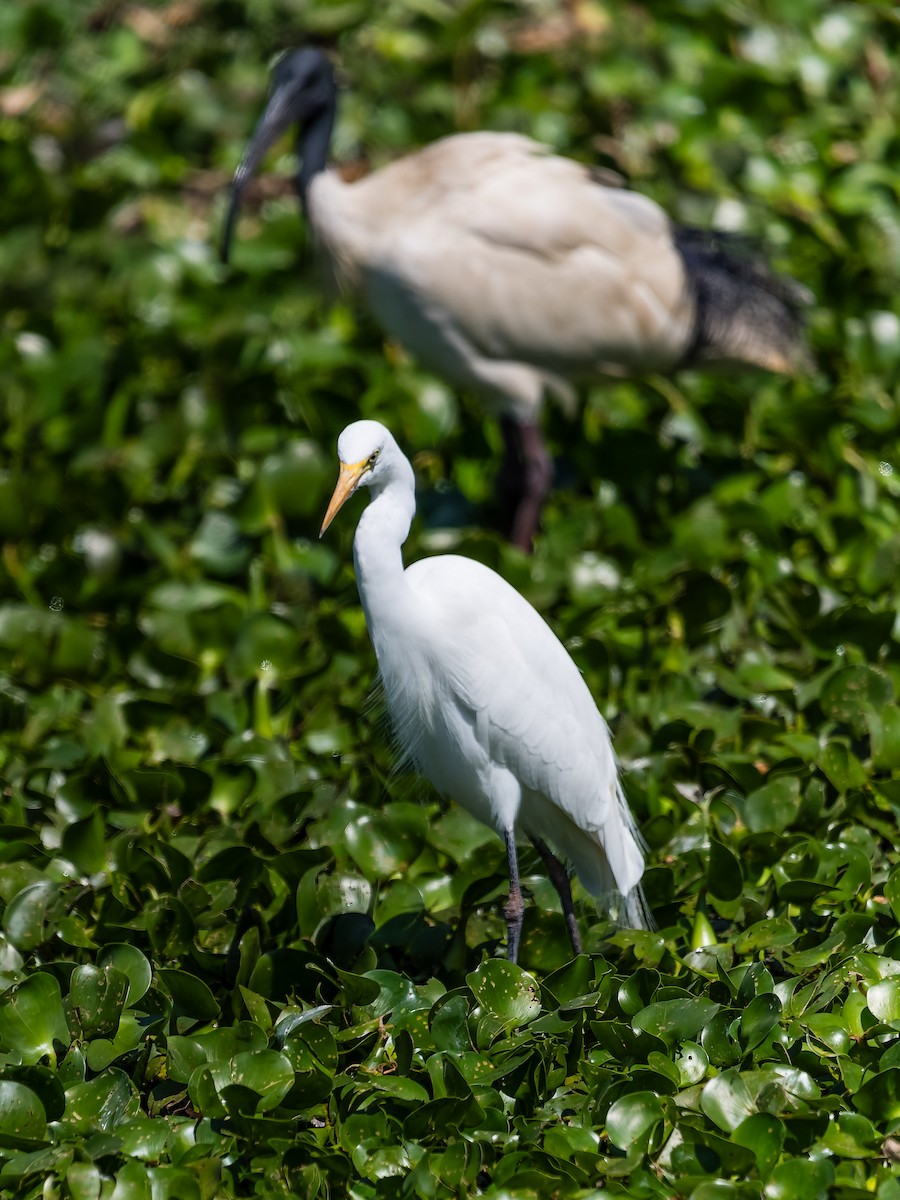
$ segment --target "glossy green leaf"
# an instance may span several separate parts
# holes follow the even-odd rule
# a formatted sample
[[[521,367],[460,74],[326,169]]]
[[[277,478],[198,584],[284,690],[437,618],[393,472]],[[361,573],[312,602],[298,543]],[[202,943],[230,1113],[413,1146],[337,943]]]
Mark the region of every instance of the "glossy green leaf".
[[[150,986],[152,975],[152,967],[143,953],[132,945],[121,943],[106,945],[97,957],[97,964],[99,968],[113,967],[124,974],[128,981],[128,990],[125,1003],[128,1008],[133,1007],[143,998]]]
[[[854,1096],[854,1105],[864,1114],[876,1121],[894,1120],[900,1117],[900,1067],[892,1067],[868,1077]]]
[[[75,969],[71,975],[69,998],[74,1018],[78,1023],[83,1036],[87,1038],[98,1037],[109,1038],[115,1035],[128,993],[129,983],[128,977],[114,966],[108,965],[103,969],[86,964]]]
[[[32,1089],[25,1084],[8,1079],[0,1079],[0,1144],[6,1149],[31,1149],[43,1144],[47,1136],[47,1120],[44,1108],[38,1096]]]
[[[13,1051],[27,1063],[37,1063],[45,1054],[54,1062],[58,1051],[68,1046],[70,1035],[63,1008],[59,984],[52,976],[38,972],[0,995],[0,1046],[7,1051]]]
[[[834,1179],[834,1169],[827,1159],[812,1160],[796,1158],[790,1161],[779,1164],[774,1170],[765,1188],[765,1195],[772,1200],[824,1200]]]
[[[234,1085],[249,1090],[255,1096],[255,1111],[261,1113],[276,1107],[288,1092],[294,1081],[294,1074],[289,1059],[283,1054],[268,1050],[238,1052],[231,1061],[215,1059],[211,1062],[208,1070],[214,1086],[221,1097],[229,1086]]]
[[[764,1180],[769,1177],[782,1152],[785,1136],[785,1128],[780,1120],[768,1113],[757,1113],[748,1116],[739,1122],[731,1133],[731,1140],[753,1152],[760,1178]]]
[[[711,1079],[705,1084],[700,1097],[700,1104],[705,1114],[721,1129],[729,1133],[733,1132],[749,1117],[754,1114],[756,1107],[749,1089],[741,1074],[737,1070],[729,1069]]]
[[[765,1039],[778,1022],[781,1015],[782,1004],[776,995],[769,993],[755,996],[742,1013],[740,1021],[740,1037],[746,1049],[752,1049]]]
[[[168,968],[159,970],[160,981],[172,997],[178,1007],[190,1016],[202,1019],[211,1019],[219,1015],[219,1005],[209,987],[201,980],[187,972]]]
[[[637,1143],[645,1144],[663,1118],[663,1106],[658,1096],[650,1092],[633,1092],[615,1101],[608,1111],[606,1119],[606,1131],[610,1141],[621,1150],[625,1150]]]
[[[856,733],[865,730],[867,713],[870,708],[880,710],[891,702],[893,689],[889,678],[882,673],[866,666],[853,666],[838,672],[827,681],[818,699],[826,714],[833,720],[849,725]]]
[[[98,1131],[113,1132],[121,1123],[131,1120],[138,1115],[140,1107],[138,1097],[134,1086],[126,1074],[118,1068],[110,1068],[95,1078],[68,1088],[66,1094],[65,1126],[75,1134],[82,1135]]]
[[[537,981],[527,972],[503,960],[489,960],[467,976],[467,982],[482,1009],[505,1023],[520,1025],[533,1021],[541,1012],[540,990]]]
[[[666,1042],[671,1048],[679,1043],[694,1038],[718,1012],[720,1005],[702,998],[693,998],[680,1000],[669,1000],[649,1005],[636,1014],[632,1022],[636,1031],[650,1033]]]
[[[878,1152],[881,1139],[875,1127],[866,1117],[850,1112],[843,1112],[836,1115],[830,1120],[821,1142],[831,1154],[841,1158],[854,1159],[869,1159]]]
[[[49,880],[40,880],[19,892],[8,905],[3,915],[3,929],[9,941],[21,951],[33,950],[45,943],[53,934],[63,910],[59,885]]]

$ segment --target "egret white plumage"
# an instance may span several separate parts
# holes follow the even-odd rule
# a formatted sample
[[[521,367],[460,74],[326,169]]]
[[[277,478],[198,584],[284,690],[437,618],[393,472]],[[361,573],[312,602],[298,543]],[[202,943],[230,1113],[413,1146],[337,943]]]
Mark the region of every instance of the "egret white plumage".
[[[547,394],[565,402],[574,400],[572,381],[595,373],[640,374],[705,363],[749,364],[789,373],[805,360],[800,309],[809,296],[795,281],[775,276],[757,255],[737,253],[724,235],[677,227],[654,201],[626,189],[607,186],[585,165],[559,156],[525,136],[481,131],[446,137],[350,184],[326,166],[338,95],[333,70],[322,51],[303,47],[287,54],[274,68],[270,99],[235,175],[221,251],[225,261],[244,189],[267,149],[293,121],[298,125],[297,191],[331,279],[341,290],[358,295],[384,328],[426,366],[455,385],[478,391],[501,416],[507,455],[500,478],[507,481],[508,530],[514,543],[529,549],[552,477],[552,463],[540,433],[540,411]]]
[[[347,426],[338,439],[339,478],[321,528],[323,534],[347,499],[361,486],[369,489],[373,498],[360,517],[354,540],[354,562],[360,598],[377,658],[389,714],[402,749],[440,794],[456,801],[505,839],[511,887],[506,907],[508,959],[516,961],[524,909],[518,874],[516,831],[532,840],[558,891],[575,953],[582,947],[566,870],[546,842],[573,866],[585,889],[599,899],[621,894],[620,920],[639,928],[647,923],[640,885],[644,864],[639,837],[621,786],[609,730],[573,660],[537,611],[500,576],[476,561],[451,554],[427,558],[403,569],[402,551],[415,510],[414,471],[387,428],[366,419]]]

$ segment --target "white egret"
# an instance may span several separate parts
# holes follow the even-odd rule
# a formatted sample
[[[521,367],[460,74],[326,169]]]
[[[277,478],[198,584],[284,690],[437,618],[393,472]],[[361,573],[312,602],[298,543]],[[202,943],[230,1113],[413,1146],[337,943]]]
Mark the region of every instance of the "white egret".
[[[511,888],[505,909],[509,959],[516,961],[523,915],[515,836],[519,830],[532,840],[559,894],[574,949],[579,953],[581,944],[567,873],[547,843],[572,864],[586,890],[598,898],[621,894],[620,920],[638,928],[647,923],[640,885],[644,863],[638,834],[621,786],[609,731],[576,665],[539,613],[501,577],[477,561],[450,554],[428,558],[403,569],[402,550],[415,511],[414,472],[389,431],[376,421],[363,420],[346,427],[338,440],[339,478],[322,525],[323,534],[347,499],[360,487],[368,487],[373,498],[359,519],[354,541],[354,562],[360,598],[380,669],[388,710],[402,749],[442,796],[454,799],[505,839]]]
[[[809,297],[794,281],[776,276],[756,255],[736,251],[728,236],[675,226],[655,201],[629,190],[605,185],[588,166],[559,156],[524,136],[493,132],[464,133],[442,139],[350,184],[326,166],[338,95],[332,67],[322,51],[307,47],[289,52],[274,68],[270,100],[234,176],[221,253],[225,261],[244,190],[266,150],[290,123],[299,124],[297,189],[332,284],[360,298],[386,331],[429,368],[455,385],[479,392],[500,416],[507,454],[499,479],[505,483],[508,532],[517,545],[529,549],[552,477],[552,463],[539,430],[544,396],[573,401],[573,380],[597,373],[620,375],[665,371],[699,363],[749,364],[789,373],[806,361],[799,310]]]

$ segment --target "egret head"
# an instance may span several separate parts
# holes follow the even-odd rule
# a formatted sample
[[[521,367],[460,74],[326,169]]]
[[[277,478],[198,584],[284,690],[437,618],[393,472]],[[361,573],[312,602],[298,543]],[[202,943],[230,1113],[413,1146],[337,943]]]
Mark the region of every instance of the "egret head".
[[[387,428],[378,422],[370,420],[362,420],[353,423],[345,428],[338,439],[337,447],[340,466],[339,478],[323,521],[319,537],[325,532],[342,506],[360,486],[371,487],[388,478],[399,459],[405,461],[393,437]]]
[[[297,123],[301,131],[321,126],[322,132],[312,163],[301,166],[298,182],[302,194],[312,167],[322,166],[336,106],[337,90],[334,70],[329,60],[321,50],[313,47],[304,47],[286,53],[278,62],[272,72],[269,100],[233,178],[231,196],[220,253],[223,263],[228,261],[233,230],[239,210],[243,191],[267,151],[291,123]]]

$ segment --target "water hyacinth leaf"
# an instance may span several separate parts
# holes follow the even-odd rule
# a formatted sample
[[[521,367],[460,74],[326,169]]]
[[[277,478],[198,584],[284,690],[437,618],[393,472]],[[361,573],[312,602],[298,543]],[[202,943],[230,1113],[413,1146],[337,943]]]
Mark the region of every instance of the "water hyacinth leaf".
[[[606,1119],[606,1133],[611,1143],[621,1150],[626,1150],[638,1144],[646,1145],[653,1132],[662,1120],[664,1115],[663,1103],[657,1095],[651,1092],[633,1092],[615,1101],[608,1111]]]
[[[543,986],[563,1007],[593,993],[595,974],[593,964],[588,956],[583,954],[576,957],[546,977]]]
[[[825,775],[838,791],[843,792],[852,788],[864,786],[867,780],[866,772],[861,763],[844,742],[836,740],[830,740],[819,755],[818,764]]]
[[[632,1021],[633,1028],[638,1032],[646,1032],[662,1039],[668,1047],[674,1048],[678,1043],[695,1038],[719,1010],[720,1004],[698,997],[663,1001],[649,1005],[636,1014]]]
[[[771,831],[780,832],[787,828],[796,818],[800,805],[800,781],[794,776],[781,776],[755,790],[748,795],[745,802],[746,822],[751,832],[758,833]]]
[[[85,1059],[90,1071],[100,1072],[119,1058],[136,1049],[148,1034],[147,1022],[143,1017],[126,1010],[121,1015],[115,1035],[111,1038],[93,1037],[85,1052]]]
[[[699,1083],[705,1075],[709,1065],[709,1059],[704,1049],[696,1043],[688,1040],[681,1044],[680,1053],[676,1060],[676,1065],[680,1074],[680,1081],[682,1086],[690,1086]]]
[[[70,981],[69,1004],[84,1037],[111,1038],[115,1035],[124,1006],[129,986],[127,975],[110,965],[104,970],[86,963],[73,971]]]
[[[887,899],[896,920],[900,923],[900,868],[895,867],[891,872],[884,886],[884,894]]]
[[[139,1117],[118,1127],[115,1133],[121,1144],[121,1153],[130,1157],[148,1161],[158,1161],[162,1159],[170,1133],[168,1126],[152,1118]]]
[[[422,842],[420,831],[409,822],[394,816],[390,810],[386,813],[363,814],[349,825],[346,832],[346,841],[349,851],[357,865],[368,880],[386,879],[407,868],[420,849]]]
[[[229,659],[229,671],[236,679],[243,680],[274,673],[274,677],[290,677],[297,669],[297,640],[295,631],[289,622],[268,613],[258,613],[250,616],[242,623]]]
[[[893,770],[900,766],[900,710],[894,704],[880,709],[867,712],[866,721],[870,736],[873,762],[877,767],[888,770]]]
[[[327,501],[327,489],[331,481],[332,465],[320,446],[309,439],[290,440],[282,450],[269,456],[262,462],[257,479],[260,493],[270,510],[290,517],[305,517],[318,513]]]
[[[307,1022],[294,1028],[284,1042],[284,1052],[296,1072],[317,1069],[333,1074],[338,1068],[338,1048],[334,1036],[328,1027],[317,1022]]]
[[[103,870],[106,859],[104,843],[104,822],[103,815],[98,809],[89,816],[67,826],[63,833],[61,849],[63,853],[84,876],[91,876]]]
[[[574,1126],[558,1126],[548,1130],[544,1140],[544,1147],[548,1154],[560,1159],[569,1160],[580,1154],[596,1155],[599,1139],[595,1131]]]
[[[379,984],[380,992],[376,999],[370,1007],[371,1015],[381,1017],[418,1002],[418,996],[412,981],[395,972],[385,971],[371,971],[367,976]]]
[[[201,1115],[206,1118],[223,1118],[227,1116],[227,1110],[216,1086],[211,1069],[208,1065],[202,1065],[193,1072],[188,1083],[188,1094],[192,1104]]]
[[[798,938],[797,930],[793,923],[786,918],[768,918],[755,923],[738,935],[733,942],[737,953],[743,956],[760,950],[777,948],[794,944]]]
[[[265,1031],[253,1021],[240,1021],[231,1026],[220,1027],[205,1032],[197,1033],[190,1041],[205,1055],[207,1062],[232,1061],[237,1054],[258,1051],[266,1048],[267,1040]]]
[[[771,993],[756,995],[741,1015],[740,1024],[740,1037],[746,1049],[751,1050],[762,1042],[778,1022],[781,1015],[782,1007],[781,1002],[777,996]]]
[[[3,929],[10,942],[21,951],[33,950],[45,943],[53,935],[64,912],[59,885],[51,880],[40,880],[19,892],[8,905],[3,915]]]
[[[166,967],[158,972],[159,980],[171,996],[176,1006],[189,1016],[208,1021],[218,1016],[220,1011],[219,1005],[209,987],[201,980],[187,972]]]
[[[767,1179],[781,1155],[785,1137],[785,1127],[779,1119],[768,1113],[757,1113],[747,1117],[738,1124],[731,1133],[731,1140],[753,1152],[760,1178]]]
[[[878,1020],[888,1024],[894,1024],[900,1021],[900,979],[893,978],[883,980],[868,989],[866,996],[866,1002],[869,1009]]]
[[[66,1174],[66,1186],[73,1200],[99,1200],[101,1191],[102,1177],[99,1169],[93,1162],[76,1161],[71,1164]]]
[[[768,1200],[826,1200],[831,1185],[834,1179],[834,1169],[830,1161],[824,1158],[815,1160],[795,1158],[776,1166],[765,1188],[765,1194]]]
[[[504,960],[495,959],[484,963],[466,977],[467,982],[483,1011],[510,1025],[522,1025],[534,1020],[541,1012],[540,989],[534,977],[515,965]]]
[[[103,969],[111,967],[123,973],[128,981],[128,991],[125,1003],[128,1008],[132,1007],[145,996],[150,986],[152,978],[152,966],[145,956],[137,947],[124,943],[115,943],[104,946],[97,958],[97,966]]]
[[[17,1082],[23,1084],[36,1094],[40,1100],[48,1121],[57,1121],[62,1117],[65,1106],[65,1098],[63,1086],[57,1073],[42,1065],[29,1065],[25,1066],[7,1066],[0,1069],[0,1078]]]
[[[275,1108],[287,1094],[294,1082],[294,1073],[290,1062],[285,1054],[271,1050],[241,1051],[230,1061],[215,1060],[211,1063],[209,1069],[213,1083],[220,1095],[232,1084],[252,1092],[254,1099],[254,1111],[261,1113]]]
[[[43,1106],[37,1094],[25,1084],[10,1079],[0,1078],[0,1146],[6,1149],[33,1149],[43,1144],[47,1134],[47,1117]]]
[[[661,1090],[665,1090],[664,1080],[676,1086],[680,1084],[681,1077],[679,1069],[669,1056],[657,1050],[652,1050],[647,1055],[647,1065],[653,1073],[663,1078],[657,1085]]]
[[[900,1067],[891,1067],[876,1074],[865,1081],[854,1096],[854,1104],[859,1111],[873,1120],[879,1122],[896,1120],[900,1115]]]
[[[700,1183],[691,1194],[692,1200],[749,1200],[744,1189],[741,1185],[730,1180],[716,1179]]]
[[[824,1013],[811,1013],[805,1020],[807,1030],[809,1035],[828,1049],[832,1054],[846,1054],[851,1047],[851,1035],[846,1017],[838,1014]]]
[[[114,1132],[118,1125],[133,1119],[140,1113],[140,1102],[135,1088],[125,1072],[117,1068],[109,1068],[95,1078],[68,1088],[66,1092],[65,1129],[75,1135],[85,1135],[99,1131]]]
[[[429,1018],[429,1027],[438,1050],[467,1051],[473,1049],[469,1024],[469,1004],[466,996],[457,992],[450,992],[440,999],[431,1010]]]
[[[746,1082],[737,1070],[729,1069],[708,1081],[701,1092],[700,1103],[703,1112],[721,1129],[728,1133],[734,1132],[744,1120],[755,1113],[756,1107]]]
[[[821,1140],[824,1147],[832,1154],[838,1157],[853,1159],[868,1159],[877,1154],[882,1139],[872,1122],[858,1113],[842,1112],[832,1117]]]
[[[833,720],[850,726],[856,734],[865,732],[868,710],[881,710],[891,703],[893,691],[890,678],[869,666],[853,666],[837,672],[823,686],[819,699],[823,711]]]
[[[0,995],[0,1048],[16,1051],[25,1063],[37,1063],[45,1054],[55,1063],[57,1049],[63,1049],[69,1045],[70,1034],[63,1007],[60,986],[56,979],[44,972],[29,977]]]
[[[168,1075],[172,1080],[183,1083],[187,1083],[194,1071],[208,1063],[208,1055],[196,1039],[188,1036],[170,1035],[166,1040],[166,1058]]]
[[[711,894],[723,900],[732,900],[738,897],[743,889],[743,878],[739,860],[729,849],[717,840],[711,839],[710,846],[706,885]]]

